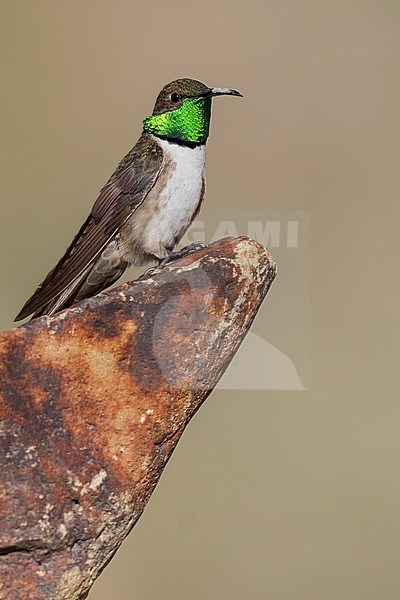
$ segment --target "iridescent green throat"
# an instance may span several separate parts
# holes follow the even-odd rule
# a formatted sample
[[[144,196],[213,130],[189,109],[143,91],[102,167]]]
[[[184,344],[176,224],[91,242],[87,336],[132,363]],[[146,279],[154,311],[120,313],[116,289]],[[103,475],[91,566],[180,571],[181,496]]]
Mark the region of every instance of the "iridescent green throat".
[[[211,98],[202,98],[190,98],[184,101],[177,109],[157,115],[151,115],[144,119],[143,124],[144,131],[169,139],[201,144],[206,142],[209,134],[209,129],[211,114]]]

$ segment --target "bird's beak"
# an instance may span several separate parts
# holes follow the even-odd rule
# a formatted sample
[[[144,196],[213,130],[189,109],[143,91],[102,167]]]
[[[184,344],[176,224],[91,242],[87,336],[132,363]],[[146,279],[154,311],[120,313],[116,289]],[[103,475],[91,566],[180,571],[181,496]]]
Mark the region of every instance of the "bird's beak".
[[[220,87],[216,87],[214,88],[210,88],[209,93],[211,97],[222,95],[230,95],[242,97],[244,96],[239,92],[235,90],[227,88]]]

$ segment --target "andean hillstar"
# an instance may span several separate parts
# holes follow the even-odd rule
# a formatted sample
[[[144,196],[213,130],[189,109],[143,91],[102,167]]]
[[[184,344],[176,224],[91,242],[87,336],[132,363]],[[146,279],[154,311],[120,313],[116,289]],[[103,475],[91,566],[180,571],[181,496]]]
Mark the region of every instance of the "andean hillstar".
[[[34,313],[33,317],[52,314],[78,301],[95,295],[116,281],[129,265],[141,265],[158,258],[161,266],[183,252],[172,252],[199,211],[205,193],[205,147],[209,132],[212,97],[220,95],[242,96],[238,91],[225,88],[210,88],[198,81],[185,78],[168,83],[158,95],[152,115],[144,119],[142,133],[137,143],[121,162],[100,193],[88,217],[62,258],[50,272],[21,310],[15,320],[20,320]]]

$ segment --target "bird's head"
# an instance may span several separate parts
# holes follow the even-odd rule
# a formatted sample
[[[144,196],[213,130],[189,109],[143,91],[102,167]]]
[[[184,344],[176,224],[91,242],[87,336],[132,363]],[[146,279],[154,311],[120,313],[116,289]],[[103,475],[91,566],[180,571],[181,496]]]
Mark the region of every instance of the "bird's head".
[[[143,130],[165,139],[196,144],[204,144],[208,138],[211,113],[211,101],[214,96],[223,95],[243,96],[238,91],[226,88],[210,88],[198,81],[187,78],[183,78],[174,81],[166,85],[158,95],[152,115],[143,120]]]

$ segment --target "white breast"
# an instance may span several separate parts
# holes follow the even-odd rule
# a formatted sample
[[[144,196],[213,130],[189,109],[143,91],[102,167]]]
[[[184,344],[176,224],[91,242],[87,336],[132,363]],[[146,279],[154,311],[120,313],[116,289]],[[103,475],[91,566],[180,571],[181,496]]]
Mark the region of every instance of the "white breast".
[[[145,245],[150,247],[160,245],[167,248],[173,246],[176,240],[181,238],[189,226],[200,201],[205,175],[205,145],[192,148],[170,143],[165,140],[157,140],[164,152],[165,173],[160,178],[160,185],[153,188],[154,192],[152,202],[157,207],[146,225],[146,229],[143,233],[146,241]],[[147,197],[144,203],[148,203]]]

